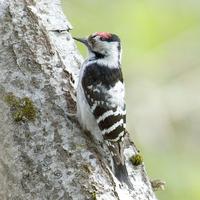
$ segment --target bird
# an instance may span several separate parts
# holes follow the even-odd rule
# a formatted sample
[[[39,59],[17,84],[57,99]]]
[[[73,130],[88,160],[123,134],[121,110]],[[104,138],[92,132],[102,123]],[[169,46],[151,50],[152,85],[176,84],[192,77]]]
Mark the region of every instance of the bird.
[[[126,126],[126,115],[125,92],[125,88],[121,66],[121,51],[122,53],[121,42],[119,36],[115,34],[107,32],[96,32],[85,38],[72,37],[76,40],[84,44],[88,50],[88,56],[83,63],[80,70],[79,79],[77,89],[77,117],[83,129],[89,131],[94,136],[96,140],[101,142],[108,149],[112,164],[111,165],[111,169],[116,177],[122,184],[125,183],[128,187],[132,189],[132,185],[130,181],[125,163],[124,148],[124,140],[127,135]]]

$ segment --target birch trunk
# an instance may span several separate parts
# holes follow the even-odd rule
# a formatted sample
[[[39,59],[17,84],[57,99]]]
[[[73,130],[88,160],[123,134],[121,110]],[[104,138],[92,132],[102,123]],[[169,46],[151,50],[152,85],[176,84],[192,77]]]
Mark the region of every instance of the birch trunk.
[[[134,165],[128,160],[137,153],[135,146],[129,143],[125,151],[128,169],[134,188],[133,192],[124,187],[120,187],[117,181],[101,161],[97,152],[89,139],[80,128],[75,117],[76,109],[75,87],[77,83],[79,68],[82,62],[82,58],[77,51],[75,44],[70,34],[71,25],[65,17],[62,11],[58,0],[0,0],[0,200],[41,200],[45,199],[60,200],[76,200],[93,199],[112,200],[116,199],[125,200],[131,199],[140,200],[156,200],[144,168],[143,164]]]

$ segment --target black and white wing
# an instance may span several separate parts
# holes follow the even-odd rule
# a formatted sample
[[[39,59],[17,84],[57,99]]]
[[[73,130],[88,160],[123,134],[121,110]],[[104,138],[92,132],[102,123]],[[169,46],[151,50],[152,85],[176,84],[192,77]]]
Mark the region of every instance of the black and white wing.
[[[117,178],[122,182],[124,182],[131,187],[132,187],[128,177],[128,173],[124,161],[124,154],[123,156],[124,147],[123,140],[125,136],[126,132],[125,128],[126,122],[126,111],[124,97],[124,87],[122,73],[120,68],[110,68],[106,66],[100,66],[96,64],[92,64],[85,69],[84,74],[82,81],[82,85],[85,95],[86,99],[93,114],[96,120],[103,137],[106,142],[111,153],[113,159],[114,171]]]
[[[87,101],[101,131],[105,140],[116,142],[121,141],[124,136],[125,132],[126,114],[124,98],[124,87],[121,69],[117,68],[111,69],[107,67],[96,65],[98,64],[93,64],[86,68],[82,81],[82,85]]]

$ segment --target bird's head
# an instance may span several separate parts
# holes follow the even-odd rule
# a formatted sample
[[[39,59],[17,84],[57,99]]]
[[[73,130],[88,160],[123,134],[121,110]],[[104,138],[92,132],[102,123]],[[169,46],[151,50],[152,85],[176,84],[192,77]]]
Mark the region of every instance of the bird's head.
[[[87,38],[78,38],[74,37],[74,39],[84,44],[88,47],[89,54],[94,55],[95,55],[97,59],[101,59],[111,57],[112,57],[114,60],[116,56],[120,59],[121,48],[120,39],[117,35],[106,32],[97,32],[93,34],[92,34]]]

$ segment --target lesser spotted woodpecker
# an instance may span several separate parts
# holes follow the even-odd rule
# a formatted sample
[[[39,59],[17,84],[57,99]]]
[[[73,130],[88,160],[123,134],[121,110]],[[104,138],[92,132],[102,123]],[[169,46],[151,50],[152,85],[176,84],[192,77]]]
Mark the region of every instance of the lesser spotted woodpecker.
[[[119,38],[117,35],[105,32],[98,32],[91,35],[87,38],[73,38],[76,40],[86,45],[89,52],[89,56],[85,61],[81,67],[79,81],[77,91],[77,111],[79,120],[84,129],[88,130],[97,140],[102,141],[107,145],[107,148],[110,153],[112,160],[112,170],[120,182],[123,182],[132,188],[132,186],[128,177],[128,173],[125,165],[124,154],[124,138],[127,133],[125,129],[126,123],[126,110],[124,97],[125,91],[121,67],[121,43]]]

